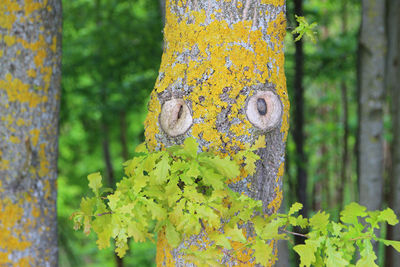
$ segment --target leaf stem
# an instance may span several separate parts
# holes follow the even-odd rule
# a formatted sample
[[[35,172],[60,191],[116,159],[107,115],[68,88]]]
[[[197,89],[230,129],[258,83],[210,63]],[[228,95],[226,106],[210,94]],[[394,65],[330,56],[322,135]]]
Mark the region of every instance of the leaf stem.
[[[309,238],[309,236],[307,235],[294,232],[284,229],[282,229],[280,230],[286,233],[294,235],[299,236],[306,238]]]
[[[113,212],[109,211],[111,212],[106,212],[97,214],[96,216],[103,216],[109,214],[113,214]]]

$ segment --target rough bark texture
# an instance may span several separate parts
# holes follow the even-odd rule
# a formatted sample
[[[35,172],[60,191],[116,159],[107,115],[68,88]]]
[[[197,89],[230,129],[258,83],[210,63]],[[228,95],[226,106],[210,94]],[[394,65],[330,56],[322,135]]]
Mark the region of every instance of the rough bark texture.
[[[389,205],[395,212],[400,217],[400,14],[400,1],[396,0],[387,0],[387,24],[388,48],[386,72],[386,88],[391,97],[392,103],[391,118],[392,116],[393,130],[392,157],[392,168],[390,189],[390,201]],[[400,262],[400,254],[390,247],[387,248],[386,266],[397,266]],[[400,240],[400,226],[398,225],[395,227],[389,227],[388,232],[388,239],[396,240]]]
[[[222,155],[231,155],[245,148],[245,144],[252,144],[262,135],[266,136],[266,147],[258,151],[262,158],[257,164],[257,174],[252,178],[243,170],[240,177],[230,183],[230,187],[237,192],[242,192],[263,201],[265,213],[277,212],[282,199],[282,178],[284,167],[285,142],[287,137],[289,104],[283,67],[284,63],[283,39],[285,34],[285,0],[249,0],[245,1],[191,0],[166,0],[166,25],[164,31],[164,51],[158,79],[149,104],[149,112],[145,124],[146,141],[150,149],[158,150],[170,145],[183,143],[184,139],[190,136],[195,137],[203,150],[215,150]],[[248,99],[259,91],[271,90],[279,97],[284,110],[278,126],[269,132],[263,132],[252,125],[246,117],[246,107]],[[170,99],[183,99],[190,110],[194,124],[183,134],[176,137],[169,137],[160,127],[159,118],[162,105]],[[192,266],[184,260],[179,248],[171,250],[161,232],[158,243],[157,260],[158,266]],[[251,266],[251,255],[245,253],[238,259],[224,257],[223,262],[229,266]],[[201,244],[203,235],[189,238]],[[188,246],[187,241],[179,247]]]
[[[58,140],[58,118],[60,93],[61,33],[61,0],[1,0],[0,5],[0,195],[0,266],[57,266],[57,236],[56,191]]]
[[[359,79],[359,121],[358,152],[359,164],[358,168],[360,195],[360,203],[365,206],[370,210],[376,210],[381,208],[382,198],[383,170],[383,110],[384,88],[385,52],[386,48],[385,23],[385,1],[367,0],[362,0],[362,21],[359,46],[360,52]]]

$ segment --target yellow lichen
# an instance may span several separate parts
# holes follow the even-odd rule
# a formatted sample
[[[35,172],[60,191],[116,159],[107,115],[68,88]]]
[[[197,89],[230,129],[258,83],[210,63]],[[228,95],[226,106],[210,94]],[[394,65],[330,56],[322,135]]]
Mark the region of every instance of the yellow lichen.
[[[8,254],[13,251],[19,251],[21,252],[29,248],[31,244],[30,242],[26,240],[24,233],[28,227],[26,222],[25,224],[21,221],[24,214],[24,209],[21,207],[23,200],[22,200],[14,204],[11,200],[7,199],[0,199],[0,249],[3,253],[0,253],[0,263],[5,264],[9,263],[12,264]],[[23,258],[29,260],[29,257],[23,257],[20,259],[20,263]],[[15,227],[22,224],[23,228]],[[13,266],[27,266],[29,265],[19,265]]]
[[[32,146],[36,147],[38,142],[40,131],[40,130],[36,128],[36,129],[29,130],[31,131],[29,132],[31,137],[32,145]]]
[[[40,144],[39,154],[40,166],[38,171],[38,175],[41,177],[42,177],[46,176],[49,172],[50,163],[49,162],[46,156],[45,150],[46,144]]]

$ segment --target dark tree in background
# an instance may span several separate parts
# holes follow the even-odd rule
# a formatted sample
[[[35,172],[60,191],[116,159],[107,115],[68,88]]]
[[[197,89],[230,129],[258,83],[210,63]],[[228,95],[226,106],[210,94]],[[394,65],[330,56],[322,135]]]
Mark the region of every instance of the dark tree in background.
[[[390,97],[391,101],[391,112],[393,135],[392,133],[393,139],[391,145],[392,162],[388,182],[389,195],[388,204],[394,210],[397,215],[400,215],[400,1],[396,0],[387,0],[387,13],[386,20],[388,43],[386,62],[386,73],[385,80],[387,93]],[[393,248],[387,246],[386,257],[386,267],[397,266],[400,262],[400,254],[396,252]],[[397,226],[388,228],[388,232],[387,239],[400,240],[400,227],[398,224]]]
[[[57,227],[56,202],[57,193],[56,188],[58,145],[58,122],[61,76],[61,0],[40,0],[32,2],[19,0],[20,1],[1,1],[0,6],[0,266],[58,266]]]

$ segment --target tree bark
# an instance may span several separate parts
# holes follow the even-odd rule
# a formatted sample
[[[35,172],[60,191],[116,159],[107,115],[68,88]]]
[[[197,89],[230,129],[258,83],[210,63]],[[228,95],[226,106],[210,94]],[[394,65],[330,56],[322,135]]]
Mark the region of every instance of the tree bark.
[[[390,95],[392,100],[391,107],[391,115],[393,126],[392,157],[392,166],[390,184],[389,183],[390,193],[389,206],[393,209],[398,216],[400,216],[400,132],[400,15],[400,1],[396,0],[387,0],[387,23],[388,49],[385,81],[387,91]],[[386,251],[386,266],[396,266],[400,261],[400,254],[390,247],[388,247]],[[388,232],[387,239],[400,240],[400,226],[388,227]]]
[[[148,107],[149,111],[145,124],[146,142],[150,150],[159,150],[174,144],[182,144],[185,138],[192,136],[198,140],[202,150],[213,150],[222,155],[232,155],[244,149],[246,144],[252,144],[262,136],[266,136],[266,148],[262,148],[258,152],[262,159],[257,164],[257,173],[252,177],[243,171],[240,177],[228,185],[233,189],[263,201],[265,213],[271,214],[279,209],[282,198],[282,177],[284,169],[284,157],[288,126],[288,111],[289,107],[284,70],[283,39],[286,31],[285,8],[285,0],[274,1],[270,0],[225,1],[211,0],[204,1],[192,0],[185,1],[169,0],[166,3],[166,25],[164,31],[164,51],[159,76]],[[157,266],[194,266],[184,260],[181,249],[188,245],[186,241],[176,249],[170,249],[164,235],[160,233],[157,248]],[[249,100],[259,96],[257,103],[263,99],[277,98],[283,110],[275,127],[264,127],[261,121],[254,120],[253,115],[270,117],[275,109],[267,104],[267,109],[258,108],[259,114],[249,113],[253,102]],[[249,267],[251,255],[245,253],[239,258],[224,256],[222,262],[229,266],[242,264]],[[205,234],[188,238],[199,245]]]
[[[61,73],[61,0],[19,1],[1,1],[0,6],[0,140],[0,262],[2,266],[58,266],[56,198],[57,159],[58,149],[58,121]]]
[[[376,210],[381,208],[382,201],[383,167],[383,109],[384,87],[385,53],[386,47],[385,24],[385,1],[362,0],[362,20],[359,43],[360,54],[359,77],[359,122],[358,145],[358,152],[359,164],[358,168],[360,199],[360,203],[365,206],[370,210]]]

